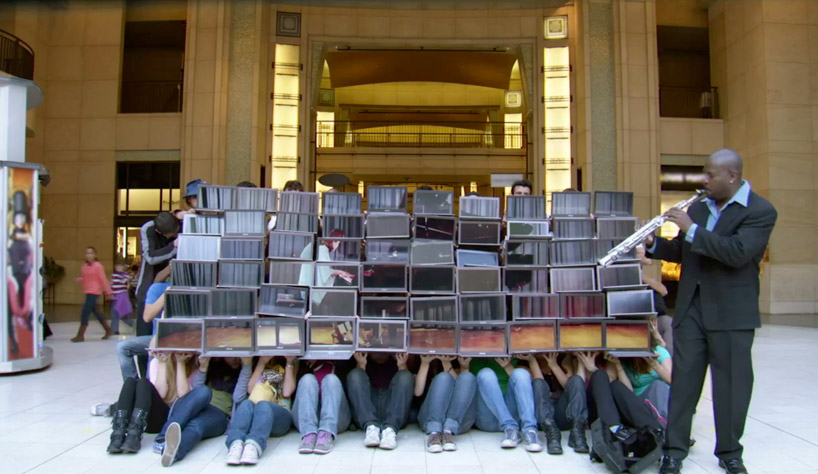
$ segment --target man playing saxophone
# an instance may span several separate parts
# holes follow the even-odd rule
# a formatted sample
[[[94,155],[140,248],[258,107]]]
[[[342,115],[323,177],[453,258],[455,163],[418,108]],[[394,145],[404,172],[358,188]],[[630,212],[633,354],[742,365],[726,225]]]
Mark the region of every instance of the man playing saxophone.
[[[670,240],[648,236],[644,242],[652,257],[681,264],[681,274],[674,318],[674,358],[668,428],[660,474],[681,473],[682,461],[688,454],[692,417],[701,393],[707,366],[711,368],[716,434],[715,454],[721,467],[731,474],[747,472],[742,460],[743,448],[739,441],[743,433],[753,385],[751,351],[756,327],[760,327],[759,304],[759,271],[761,262],[777,217],[776,209],[766,200],[751,190],[749,183],[742,179],[742,159],[734,150],[723,149],[711,154],[704,168],[707,198],[691,205],[687,211],[675,208],[665,214],[680,230],[676,238]]]

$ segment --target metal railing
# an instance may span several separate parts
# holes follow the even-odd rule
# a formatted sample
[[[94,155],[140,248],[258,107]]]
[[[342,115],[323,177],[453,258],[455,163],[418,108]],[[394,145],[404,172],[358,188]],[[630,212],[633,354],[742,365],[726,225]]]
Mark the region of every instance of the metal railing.
[[[25,41],[6,31],[0,29],[0,70],[17,77],[30,80],[34,79],[34,51]]]
[[[526,144],[526,127],[520,123],[490,122],[438,122],[427,124],[416,124],[394,123],[379,121],[317,121],[316,126],[316,144],[318,148],[351,147],[440,147],[506,149],[524,149]]]
[[[719,96],[717,87],[692,87],[660,86],[659,92],[660,102],[660,117],[701,118],[720,118],[719,105]]]
[[[122,81],[120,113],[167,113],[182,112],[182,93],[183,81]]]

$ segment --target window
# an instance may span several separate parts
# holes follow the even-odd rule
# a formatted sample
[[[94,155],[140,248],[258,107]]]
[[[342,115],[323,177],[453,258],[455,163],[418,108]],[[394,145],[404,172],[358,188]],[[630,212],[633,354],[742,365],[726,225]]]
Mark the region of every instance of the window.
[[[117,216],[153,216],[160,211],[164,210],[169,211],[180,207],[181,194],[179,189],[180,175],[180,164],[176,162],[118,162],[117,167]]]
[[[127,21],[125,25],[120,109],[120,113],[181,113],[186,26],[183,20],[171,21]]]
[[[115,243],[116,255],[138,264],[140,252],[140,238],[139,234],[141,226],[162,210],[169,211],[180,208],[181,194],[179,189],[180,177],[180,164],[176,162],[118,162],[116,170],[116,190],[117,198],[115,216]]]

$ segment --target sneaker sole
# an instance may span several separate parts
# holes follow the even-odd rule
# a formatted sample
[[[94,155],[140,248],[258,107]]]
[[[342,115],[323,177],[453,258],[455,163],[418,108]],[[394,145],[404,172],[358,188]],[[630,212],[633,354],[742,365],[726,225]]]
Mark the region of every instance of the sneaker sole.
[[[444,444],[443,446],[443,450],[447,452],[452,452],[457,451],[457,446],[453,444]]]
[[[316,452],[314,449],[305,448],[301,448],[298,450],[299,454],[312,454]]]
[[[327,449],[315,449],[313,452],[314,454],[321,455],[329,454],[331,452],[331,448]]]
[[[543,447],[538,445],[525,445],[525,450],[529,452],[541,452],[543,451]]]
[[[515,448],[520,444],[518,443],[512,444],[510,443],[501,443],[501,448],[506,449],[511,449]]]
[[[365,442],[365,447],[376,448],[380,446],[380,441],[376,441],[378,442]]]
[[[228,460],[226,463],[227,465],[232,466],[238,466],[242,464],[240,460]]]
[[[172,423],[166,432],[165,437],[165,447],[162,454],[162,458],[161,462],[162,466],[167,467],[171,466],[173,463],[179,447],[181,439],[181,427],[176,423]]]
[[[443,452],[444,450],[442,446],[436,446],[432,447],[427,447],[427,452],[436,454],[439,453]]]

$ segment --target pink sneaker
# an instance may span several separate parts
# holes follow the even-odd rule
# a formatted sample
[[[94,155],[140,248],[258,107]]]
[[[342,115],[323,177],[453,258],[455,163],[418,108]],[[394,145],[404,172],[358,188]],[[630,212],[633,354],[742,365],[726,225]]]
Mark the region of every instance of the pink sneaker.
[[[310,454],[315,452],[315,448],[317,437],[316,433],[310,433],[303,436],[298,452],[301,454]]]
[[[314,454],[328,454],[332,450],[333,444],[333,437],[331,433],[322,430],[318,432],[317,440],[314,447]]]

